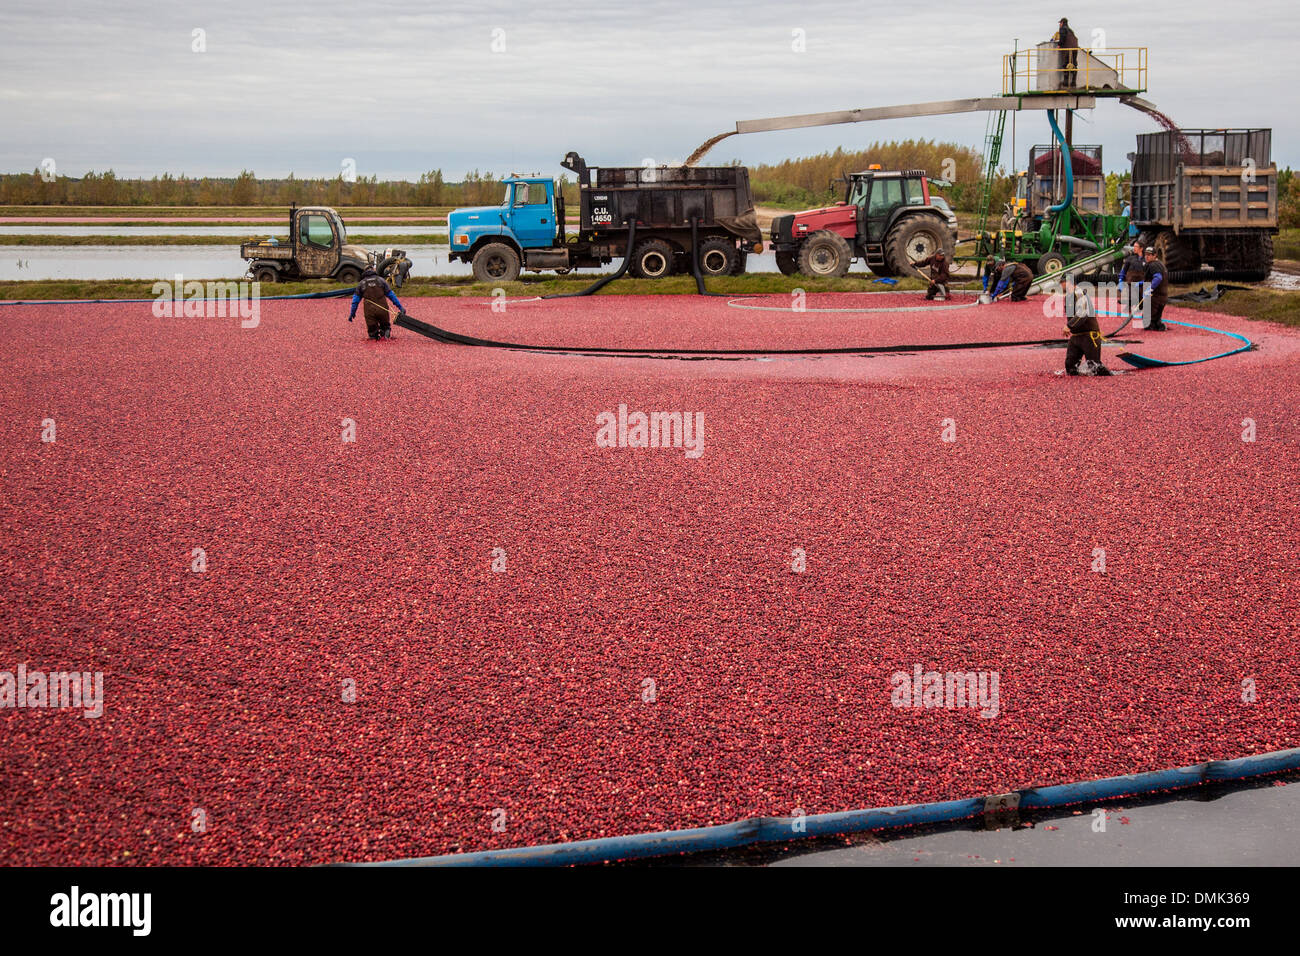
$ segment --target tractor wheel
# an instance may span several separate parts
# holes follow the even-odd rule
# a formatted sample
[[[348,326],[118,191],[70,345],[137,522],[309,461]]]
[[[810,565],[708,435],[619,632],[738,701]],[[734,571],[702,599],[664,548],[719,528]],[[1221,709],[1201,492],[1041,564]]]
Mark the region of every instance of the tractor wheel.
[[[279,275],[278,271],[274,268],[269,266],[261,266],[256,269],[253,274],[254,281],[265,284],[272,284],[278,281]]]
[[[777,252],[775,256],[777,267],[782,274],[788,276],[798,274],[799,270],[799,266],[797,257],[795,253],[787,252]]]
[[[715,277],[733,274],[737,258],[737,251],[733,243],[727,240],[719,238],[712,238],[701,243],[698,254],[701,274],[707,277]]]
[[[361,276],[360,270],[350,265],[339,270],[335,277],[337,281],[350,285],[356,284],[359,280]]]
[[[1164,230],[1157,235],[1153,244],[1157,256],[1171,272],[1192,271],[1200,267],[1200,257],[1196,248],[1183,240],[1170,230]]]
[[[478,250],[472,261],[473,274],[478,282],[511,282],[518,278],[521,265],[519,255],[512,246],[504,243],[489,243]]]
[[[886,238],[884,248],[886,262],[900,276],[924,277],[913,263],[927,258],[941,249],[951,263],[955,246],[951,233],[944,221],[933,215],[910,215],[894,227]]]
[[[798,256],[799,271],[805,275],[818,278],[841,277],[847,273],[853,255],[848,243],[842,236],[829,230],[819,230],[807,238],[800,248]]]
[[[1037,276],[1044,276],[1050,273],[1058,273],[1064,270],[1067,264],[1066,258],[1062,252],[1053,250],[1042,255],[1037,262],[1036,271]]]
[[[634,277],[656,279],[671,276],[675,270],[674,251],[668,243],[659,239],[651,239],[639,244],[633,254],[629,270]]]

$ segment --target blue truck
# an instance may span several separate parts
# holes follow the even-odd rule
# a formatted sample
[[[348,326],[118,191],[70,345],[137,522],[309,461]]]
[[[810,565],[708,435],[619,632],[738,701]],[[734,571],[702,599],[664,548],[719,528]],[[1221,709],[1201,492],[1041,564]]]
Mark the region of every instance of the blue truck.
[[[471,263],[477,281],[506,282],[516,279],[521,271],[566,273],[574,269],[598,267],[630,255],[629,272],[640,279],[692,272],[691,259],[697,244],[701,272],[708,277],[744,273],[747,254],[762,252],[762,236],[755,216],[747,170],[742,167],[645,166],[589,168],[577,152],[569,152],[561,166],[576,173],[580,207],[576,232],[568,229],[564,196],[553,179],[514,176],[503,180],[505,192],[501,205],[455,209],[448,216],[450,259]],[[636,222],[634,249],[627,249],[630,224]]]

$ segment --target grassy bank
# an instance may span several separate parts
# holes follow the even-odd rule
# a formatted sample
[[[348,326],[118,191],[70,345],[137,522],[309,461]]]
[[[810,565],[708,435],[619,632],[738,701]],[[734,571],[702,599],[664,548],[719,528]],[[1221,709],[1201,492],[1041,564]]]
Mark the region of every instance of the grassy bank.
[[[224,217],[236,218],[281,216],[288,220],[288,206],[271,205],[263,206],[86,206],[37,205],[16,206],[0,206],[0,216],[37,218],[50,217],[120,218],[125,216],[144,220],[150,216],[199,218]],[[454,206],[337,206],[337,210],[346,222],[350,217],[382,220],[396,216],[406,217],[445,216]]]
[[[490,296],[495,288],[502,288],[510,298],[580,290],[595,281],[596,275],[561,276],[525,276],[512,283],[480,283],[469,277],[412,278],[398,293],[399,297],[444,296]],[[914,279],[901,280],[896,286],[873,284],[869,275],[854,274],[838,279],[817,279],[786,277],[776,272],[708,280],[709,291],[738,295],[772,293],[789,294],[798,287],[810,292],[849,292],[924,289],[927,283]],[[37,300],[60,299],[152,299],[154,280],[36,280],[32,281],[0,281],[0,299]],[[660,280],[621,279],[606,286],[600,294],[693,294],[697,291],[692,277],[677,276]],[[316,281],[276,283],[262,287],[262,295],[290,295],[344,288],[342,284]]]

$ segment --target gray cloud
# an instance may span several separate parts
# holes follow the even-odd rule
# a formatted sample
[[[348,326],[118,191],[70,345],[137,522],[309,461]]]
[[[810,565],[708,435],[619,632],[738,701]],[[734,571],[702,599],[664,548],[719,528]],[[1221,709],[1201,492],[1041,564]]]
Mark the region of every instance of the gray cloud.
[[[1049,37],[1063,12],[1084,40],[1102,28],[1111,47],[1150,47],[1150,99],[1186,126],[1273,126],[1275,160],[1295,163],[1300,145],[1290,98],[1298,72],[1291,57],[1300,9],[1285,2],[1259,2],[1228,19],[1221,2],[1095,3],[1073,10],[1036,3],[1005,3],[985,9],[947,0],[911,7],[879,3],[674,3],[658,0],[604,8],[587,4],[411,3],[400,9],[324,0],[289,8],[246,0],[178,6],[132,0],[110,3],[61,1],[0,11],[0,113],[5,117],[0,170],[29,171],[48,155],[68,174],[111,168],[126,176],[175,173],[231,175],[246,167],[262,175],[334,175],[348,156],[365,176],[412,177],[435,166],[455,180],[469,170],[556,172],[564,151],[576,149],[597,165],[680,160],[705,138],[746,118],[981,95],[1000,89],[1002,53]],[[727,140],[710,157],[753,163],[899,137],[952,140],[980,147],[986,117],[960,115],[749,136]],[[1103,144],[1109,168],[1122,168],[1135,133],[1155,128],[1150,120],[1110,101],[1076,119],[1076,141]],[[1019,151],[1049,135],[1041,115],[1025,113],[1016,122]],[[206,30],[207,52],[191,53],[191,30]],[[807,31],[807,53],[790,50],[795,28]],[[505,52],[491,51],[492,30],[504,30]]]

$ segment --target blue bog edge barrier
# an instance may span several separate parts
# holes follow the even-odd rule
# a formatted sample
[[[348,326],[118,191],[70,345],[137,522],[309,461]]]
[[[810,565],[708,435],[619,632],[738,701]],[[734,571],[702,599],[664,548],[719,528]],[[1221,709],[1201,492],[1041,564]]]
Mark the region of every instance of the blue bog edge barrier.
[[[750,845],[838,835],[846,833],[948,823],[983,815],[998,799],[1018,797],[1020,810],[1040,810],[1239,780],[1300,769],[1300,747],[1260,755],[1069,784],[1026,789],[1007,794],[933,803],[830,813],[803,817],[767,817],[751,818],[724,825],[497,850],[349,865],[362,866],[496,866],[513,867],[581,865],[737,848]],[[797,833],[796,822],[804,828]]]

